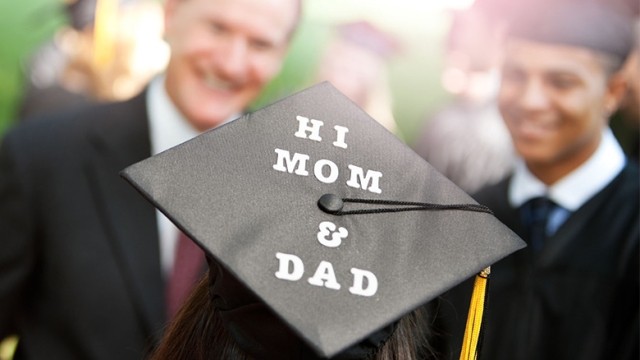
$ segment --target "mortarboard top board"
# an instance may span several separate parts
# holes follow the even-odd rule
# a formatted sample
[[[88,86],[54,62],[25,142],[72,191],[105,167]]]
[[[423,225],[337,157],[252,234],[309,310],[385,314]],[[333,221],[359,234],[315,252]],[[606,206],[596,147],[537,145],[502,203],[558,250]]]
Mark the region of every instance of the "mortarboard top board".
[[[214,261],[245,285],[320,356],[332,357],[497,261],[525,245],[518,237],[490,214],[331,85],[325,82],[293,95],[125,169],[122,175],[159,209],[203,248]],[[464,205],[440,208],[436,205],[418,205],[413,203]],[[344,199],[365,200],[364,204]]]

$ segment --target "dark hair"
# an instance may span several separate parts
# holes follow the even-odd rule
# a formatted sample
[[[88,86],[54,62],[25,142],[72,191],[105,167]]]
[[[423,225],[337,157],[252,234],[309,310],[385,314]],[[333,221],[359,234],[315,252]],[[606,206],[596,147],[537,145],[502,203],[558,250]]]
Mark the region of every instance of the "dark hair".
[[[156,350],[151,356],[150,360],[217,360],[221,359],[240,360],[255,360],[243,352],[224,326],[219,316],[215,306],[209,295],[209,279],[206,275],[198,284],[183,307],[178,312],[175,319],[168,327],[163,339]],[[425,307],[420,307],[400,319],[392,335],[370,360],[407,360],[435,358],[434,352],[428,342],[431,336],[427,311]]]
[[[196,286],[184,305],[177,313],[174,321],[170,323],[160,344],[150,358],[154,360],[168,359],[248,359],[237,346],[224,327],[209,296],[208,287],[209,282],[208,276],[204,276]]]

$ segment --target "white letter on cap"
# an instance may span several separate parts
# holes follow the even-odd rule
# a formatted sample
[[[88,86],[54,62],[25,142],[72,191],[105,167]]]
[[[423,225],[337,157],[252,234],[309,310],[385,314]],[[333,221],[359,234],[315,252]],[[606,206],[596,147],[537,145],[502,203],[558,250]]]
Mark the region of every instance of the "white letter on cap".
[[[351,187],[357,188],[361,188],[367,190],[371,192],[380,194],[381,190],[379,187],[379,178],[382,177],[382,173],[377,171],[367,170],[366,178],[364,175],[363,169],[359,167],[352,165],[348,165],[348,167],[351,171],[351,175],[349,180],[347,181],[347,185]],[[371,186],[368,185],[371,180]]]
[[[348,232],[346,228],[342,227],[338,228],[338,231],[336,231],[336,226],[333,222],[325,221],[319,224],[319,231],[317,235],[318,241],[323,245],[327,247],[333,248],[337,247],[341,245],[342,240],[348,236]],[[332,235],[330,240],[326,238],[331,234]]]
[[[292,160],[289,151],[275,148],[275,152],[278,154],[277,163],[273,165],[273,169],[278,171],[291,173],[295,170],[295,174],[303,176],[307,176],[306,163],[309,159],[309,156],[305,154],[294,153]],[[286,161],[286,167],[284,166]]]
[[[376,276],[372,272],[355,268],[351,268],[351,272],[354,276],[353,286],[349,288],[349,292],[356,295],[367,296],[373,296],[377,292],[378,284]],[[364,278],[366,278],[368,286],[365,288],[363,287],[364,283]]]
[[[311,132],[307,139],[316,141],[320,141],[322,140],[319,134],[320,129],[323,125],[322,121],[314,119],[310,120],[313,126],[308,126],[309,119],[305,117],[301,116],[295,116],[299,123],[298,131],[294,135],[299,138],[306,139],[307,137],[307,131]]]
[[[335,182],[339,175],[339,171],[337,165],[331,161],[325,159],[321,159],[316,162],[314,166],[314,174],[317,179],[322,182],[329,184]],[[322,172],[322,169],[327,165],[330,169],[329,175],[325,177]]]
[[[332,143],[334,146],[339,147],[345,149],[347,148],[347,145],[345,141],[346,133],[348,133],[349,129],[345,127],[337,125],[333,127],[336,131],[337,136],[336,141]]]
[[[338,290],[340,289],[340,285],[337,281],[332,265],[332,264],[326,261],[321,261],[313,277],[308,279],[309,283],[316,286],[324,286],[331,289]]]
[[[279,259],[279,270],[275,274],[276,277],[280,279],[292,281],[297,281],[301,279],[303,275],[304,271],[304,266],[302,260],[298,257],[294,255],[281,253],[277,252],[275,257]],[[290,263],[292,266],[292,271],[289,273]]]

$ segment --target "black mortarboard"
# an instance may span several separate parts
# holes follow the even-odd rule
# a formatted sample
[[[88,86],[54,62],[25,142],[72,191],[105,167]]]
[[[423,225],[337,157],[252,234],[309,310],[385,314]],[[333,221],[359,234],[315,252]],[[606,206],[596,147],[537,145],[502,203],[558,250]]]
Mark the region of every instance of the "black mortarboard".
[[[189,141],[125,169],[122,175],[209,254],[212,276],[211,295],[229,316],[225,321],[230,331],[245,350],[259,352],[276,345],[274,325],[260,317],[251,318],[252,305],[245,300],[255,295],[321,356],[330,357],[357,343],[493,263],[524,246],[522,241],[469,196],[440,174],[404,144],[328,83],[322,83],[199,136]],[[249,296],[228,279],[228,273],[252,291]],[[281,359],[289,347],[280,347]]]
[[[510,24],[509,35],[539,42],[561,44],[586,48],[600,52],[614,57],[622,64],[633,47],[633,22],[630,16],[614,6],[593,1],[573,0],[559,0],[561,1],[538,2],[534,4],[527,1]]]

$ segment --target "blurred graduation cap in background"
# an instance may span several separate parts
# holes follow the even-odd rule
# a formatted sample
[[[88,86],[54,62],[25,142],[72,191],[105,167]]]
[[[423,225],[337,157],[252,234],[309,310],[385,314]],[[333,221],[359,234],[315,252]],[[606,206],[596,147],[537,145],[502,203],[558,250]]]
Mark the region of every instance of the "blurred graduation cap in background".
[[[356,45],[367,49],[377,54],[383,58],[388,58],[400,52],[401,48],[399,41],[389,33],[382,30],[376,27],[370,22],[363,20],[348,22],[338,24],[336,30],[339,37]]]
[[[301,341],[321,358],[343,354],[356,358],[372,350],[363,348],[362,341],[377,336],[388,337],[390,324],[507,255],[523,247],[524,243],[482,206],[436,171],[426,162],[328,83],[321,83],[125,169],[121,175],[205,250],[210,261],[210,291],[227,327],[244,350],[259,358],[296,358],[294,341]],[[283,327],[293,332],[280,331]]]

